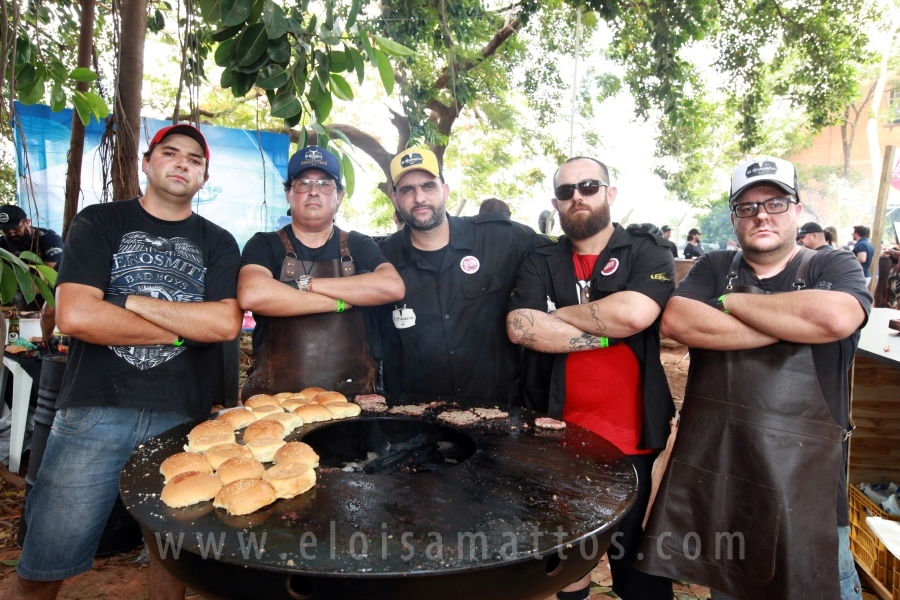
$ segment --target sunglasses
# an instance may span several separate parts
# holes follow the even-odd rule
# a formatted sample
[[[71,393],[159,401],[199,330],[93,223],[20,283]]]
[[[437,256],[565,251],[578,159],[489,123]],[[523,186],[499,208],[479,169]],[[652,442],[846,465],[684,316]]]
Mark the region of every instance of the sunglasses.
[[[598,193],[601,187],[608,187],[610,184],[597,179],[587,179],[575,184],[564,184],[555,188],[554,192],[557,200],[563,201],[567,201],[573,198],[576,188],[582,196],[592,196]]]

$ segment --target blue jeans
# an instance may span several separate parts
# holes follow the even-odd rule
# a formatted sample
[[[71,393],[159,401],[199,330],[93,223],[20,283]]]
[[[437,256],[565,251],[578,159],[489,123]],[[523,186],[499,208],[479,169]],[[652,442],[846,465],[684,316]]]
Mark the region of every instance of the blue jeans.
[[[838,552],[840,587],[842,600],[862,600],[861,591],[861,585],[856,571],[853,557],[850,548],[850,526],[845,527],[838,527],[838,532],[839,554]],[[711,596],[712,600],[735,600],[734,598],[717,591],[712,590]]]
[[[119,474],[134,451],[149,439],[190,419],[187,415],[176,412],[108,407],[75,407],[61,409],[57,411],[37,479],[26,504],[27,533],[17,571],[19,577],[34,581],[59,581],[90,570],[103,531],[119,491]]]

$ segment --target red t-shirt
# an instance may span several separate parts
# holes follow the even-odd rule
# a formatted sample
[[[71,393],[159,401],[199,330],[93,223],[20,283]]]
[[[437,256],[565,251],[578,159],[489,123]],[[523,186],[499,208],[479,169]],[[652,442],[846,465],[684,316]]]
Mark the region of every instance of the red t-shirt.
[[[586,428],[607,439],[625,454],[648,454],[654,451],[637,449],[642,428],[643,394],[639,361],[631,349],[624,343],[607,348],[569,353],[566,363],[566,396],[563,413],[564,419]],[[580,285],[588,285],[599,255],[579,255],[573,251],[576,278]]]

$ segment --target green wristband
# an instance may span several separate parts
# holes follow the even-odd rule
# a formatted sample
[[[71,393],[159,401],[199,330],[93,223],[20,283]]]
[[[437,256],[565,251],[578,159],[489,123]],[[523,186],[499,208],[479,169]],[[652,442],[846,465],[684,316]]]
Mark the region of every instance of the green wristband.
[[[600,337],[600,346],[601,348],[605,348],[609,347],[609,339],[605,337]]]
[[[342,313],[345,309],[345,304],[343,300],[338,299],[337,301],[336,299],[337,305],[336,312],[338,313]]]
[[[726,314],[730,314],[725,305],[725,299],[727,295],[728,294],[723,294],[718,298],[717,303],[719,308],[722,312]]]
[[[171,345],[178,347],[179,347],[183,345],[185,341],[183,337],[179,336],[177,340]]]

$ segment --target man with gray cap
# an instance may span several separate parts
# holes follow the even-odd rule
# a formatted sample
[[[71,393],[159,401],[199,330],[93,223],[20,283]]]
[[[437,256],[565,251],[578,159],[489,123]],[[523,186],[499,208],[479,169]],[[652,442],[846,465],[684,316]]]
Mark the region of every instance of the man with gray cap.
[[[797,242],[806,248],[818,251],[820,250],[833,249],[827,241],[826,234],[820,225],[814,222],[808,222],[801,227],[797,233]]]
[[[669,241],[669,248],[674,258],[678,258],[678,252],[676,244],[671,240],[672,231],[671,227],[667,225],[663,225],[660,229],[662,233],[662,237]]]
[[[545,239],[530,228],[510,220],[505,214],[490,212],[471,217],[453,217],[446,214],[446,203],[450,193],[437,158],[429,149],[414,148],[400,153],[391,162],[394,206],[407,226],[380,244],[386,257],[396,266],[406,286],[405,297],[379,309],[378,316],[386,391],[448,395],[490,401],[504,406],[517,402],[521,351],[507,338],[505,320],[510,294],[515,284],[517,271],[526,253]]]
[[[363,314],[352,307],[378,305],[402,299],[404,292],[404,283],[371,238],[355,231],[344,232],[333,223],[344,193],[339,160],[325,148],[310,146],[298,150],[290,159],[284,188],[290,208],[291,223],[276,232],[261,232],[253,236],[244,247],[238,283],[238,300],[242,309],[253,311],[256,322],[253,338],[254,367],[243,389],[243,399],[261,393],[297,392],[308,387],[319,387],[348,394],[368,393],[374,390],[376,367],[368,346]]]
[[[849,252],[813,251],[795,244],[801,207],[795,168],[790,162],[772,156],[742,162],[733,172],[730,196],[731,221],[742,250],[713,251],[701,257],[678,287],[663,313],[662,333],[690,347],[691,361],[678,435],[642,541],[638,568],[654,574],[692,581],[713,588],[713,598],[859,600],[860,588],[849,546],[847,491],[847,439],[850,429],[848,372],[872,299],[865,287],[861,268]]]

